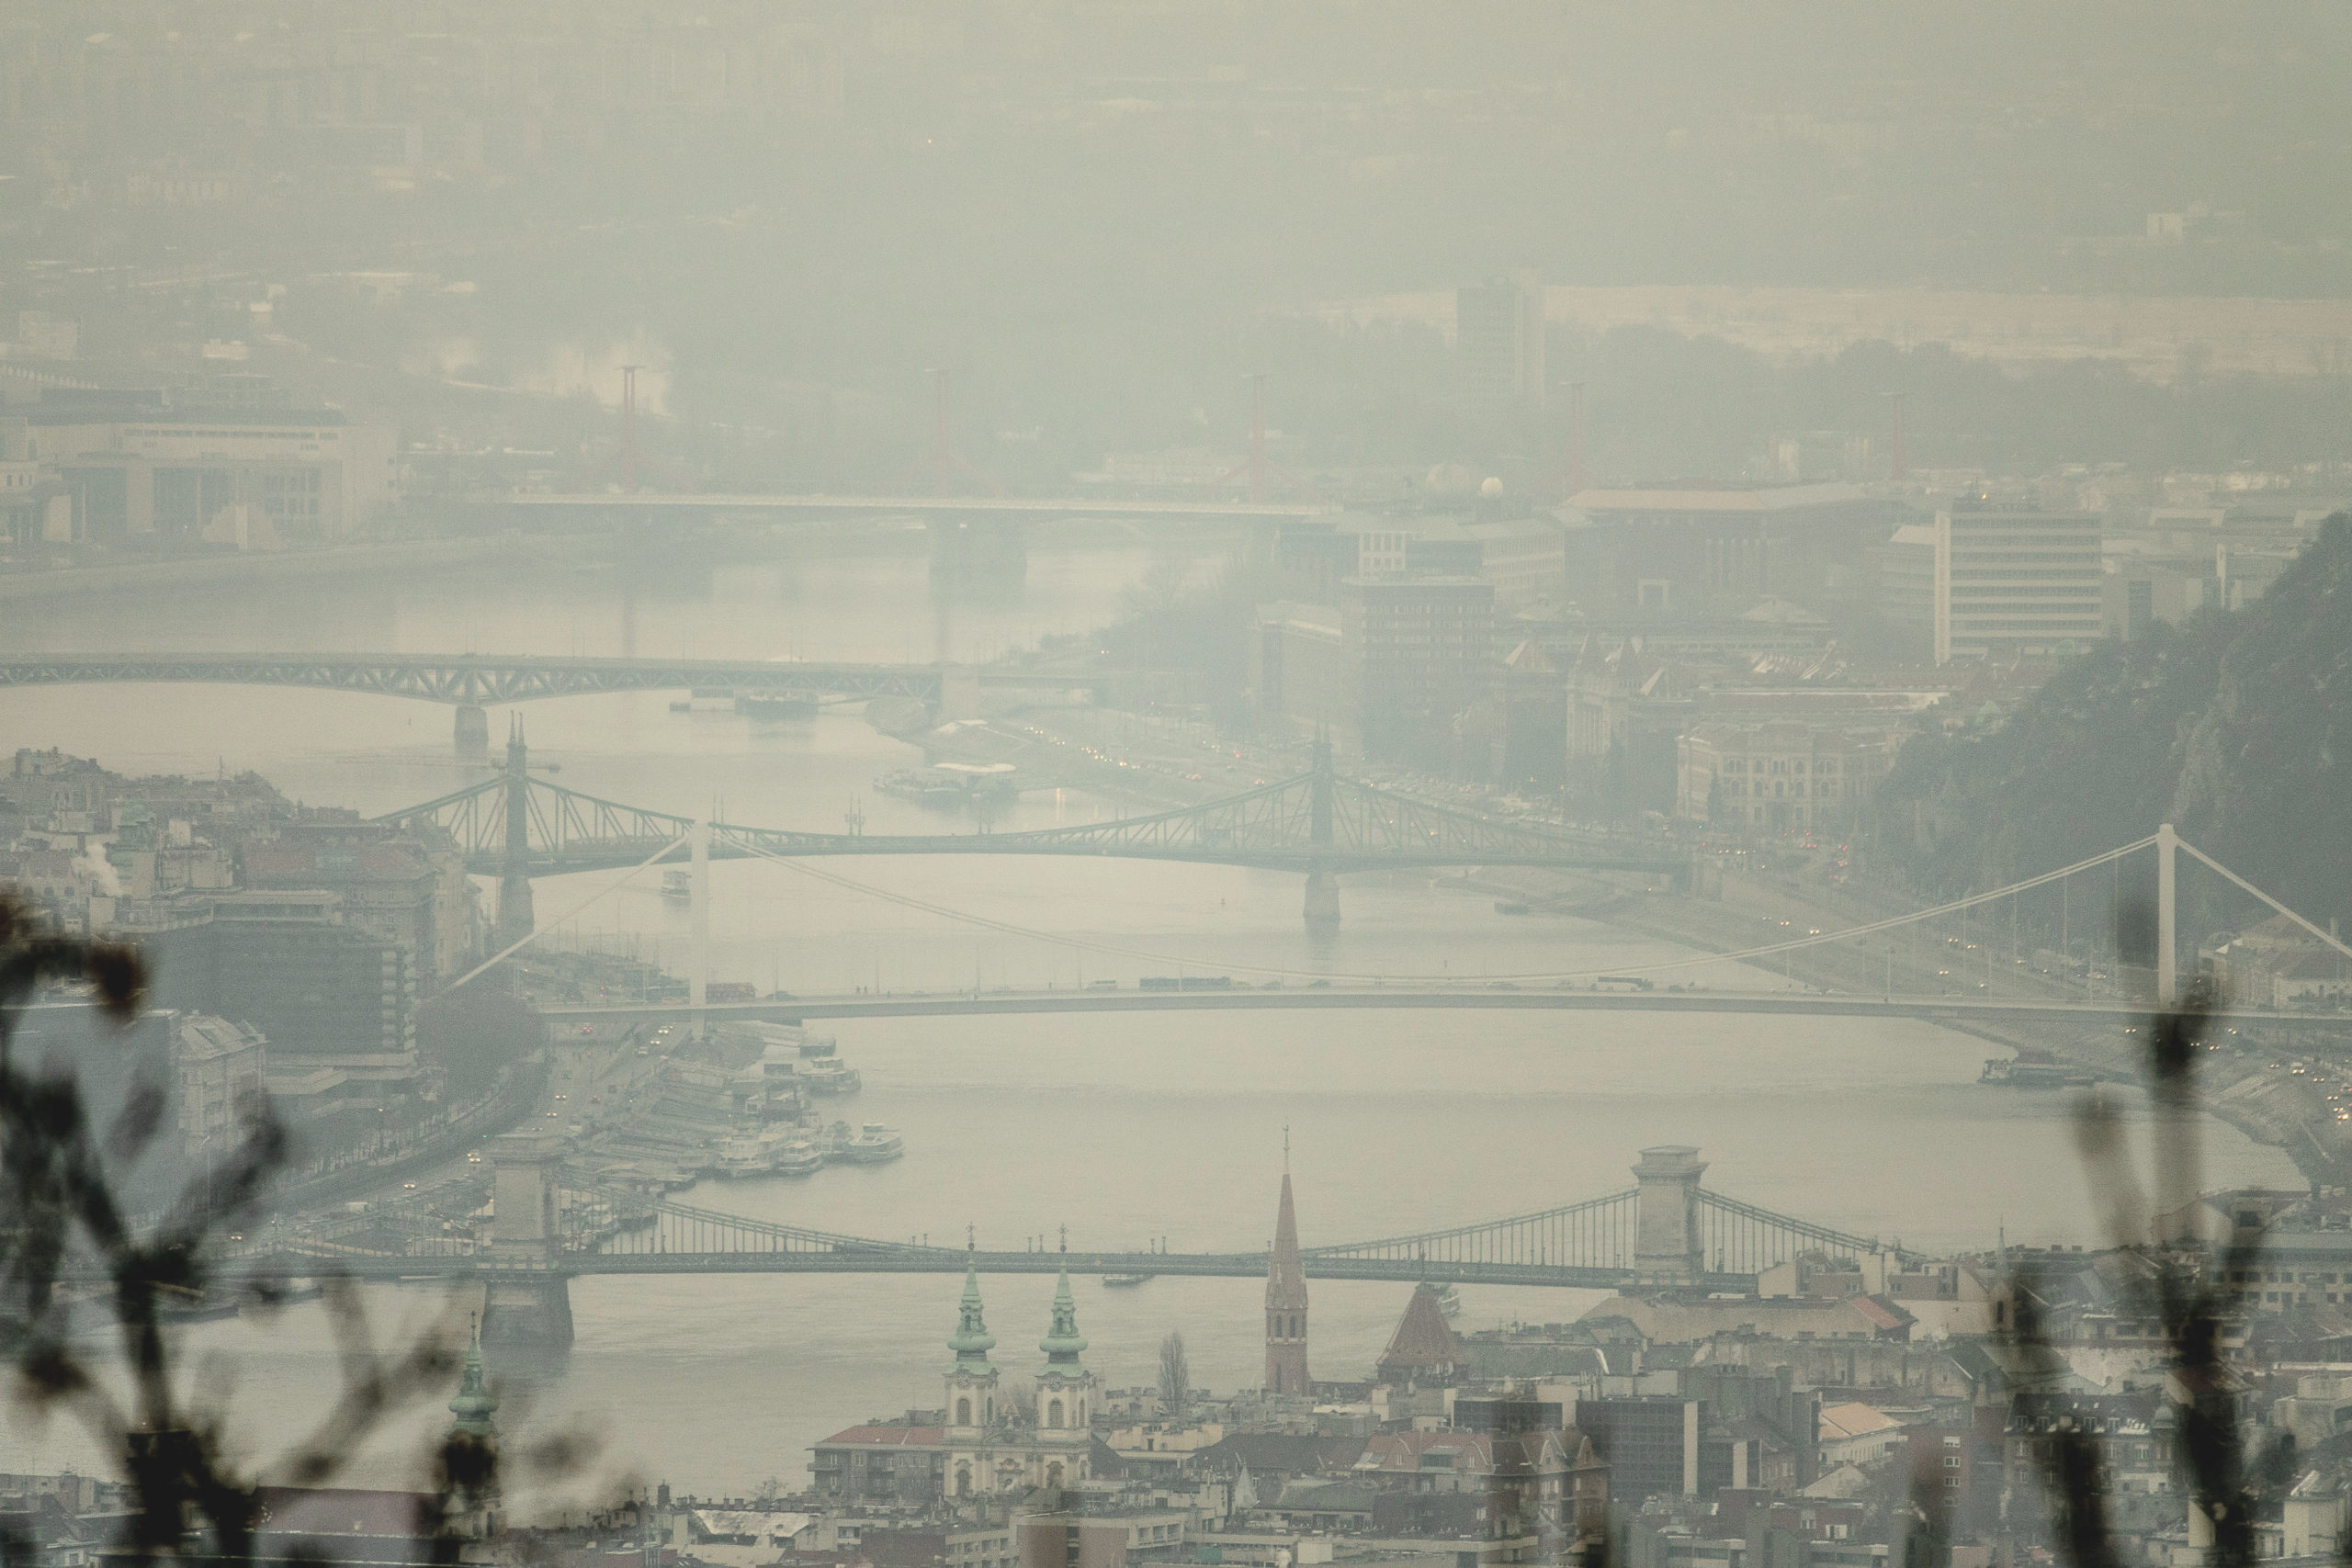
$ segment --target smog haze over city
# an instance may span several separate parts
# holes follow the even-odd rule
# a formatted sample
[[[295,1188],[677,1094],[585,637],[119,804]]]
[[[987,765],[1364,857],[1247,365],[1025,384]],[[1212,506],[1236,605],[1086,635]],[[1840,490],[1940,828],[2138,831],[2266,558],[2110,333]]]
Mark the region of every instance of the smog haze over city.
[[[1273,0],[6,0],[0,40],[0,1562],[561,1568],[2197,1568],[2352,1557],[2352,25],[2342,5]]]

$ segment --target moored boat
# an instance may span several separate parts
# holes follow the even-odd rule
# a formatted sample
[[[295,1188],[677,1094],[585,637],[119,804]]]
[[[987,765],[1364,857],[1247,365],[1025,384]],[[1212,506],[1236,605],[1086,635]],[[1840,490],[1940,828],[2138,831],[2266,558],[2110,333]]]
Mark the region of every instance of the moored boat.
[[[2056,1089],[2087,1080],[2086,1077],[2059,1065],[2047,1050],[2030,1047],[2019,1049],[2014,1057],[1987,1059],[1979,1078],[1982,1083],[2001,1085],[2022,1089]]]
[[[851,1163],[870,1164],[884,1163],[899,1157],[903,1153],[902,1139],[897,1131],[879,1123],[866,1122],[842,1145],[842,1157]]]
[[[808,1175],[820,1168],[825,1162],[823,1153],[808,1139],[793,1139],[784,1144],[776,1152],[772,1168],[773,1173],[781,1176],[797,1177]]]
[[[799,1045],[796,1068],[800,1085],[812,1094],[833,1095],[854,1093],[862,1088],[862,1075],[841,1060],[834,1036],[804,1036]]]

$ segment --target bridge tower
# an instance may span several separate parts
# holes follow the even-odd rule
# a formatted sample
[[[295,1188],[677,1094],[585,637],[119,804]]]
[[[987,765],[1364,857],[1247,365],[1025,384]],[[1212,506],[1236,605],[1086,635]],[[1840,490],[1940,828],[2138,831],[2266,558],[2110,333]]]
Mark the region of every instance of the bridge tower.
[[[1336,931],[1341,919],[1336,877],[1323,866],[1321,855],[1334,846],[1335,781],[1331,740],[1327,728],[1317,734],[1309,791],[1310,843],[1315,852],[1306,887],[1304,919],[1311,935],[1327,937]]]
[[[574,1337],[566,1277],[557,1270],[560,1241],[555,1188],[563,1147],[560,1134],[537,1130],[504,1134],[492,1142],[494,1212],[481,1333],[483,1343],[561,1350],[569,1348]]]
[[[1307,1348],[1308,1293],[1300,1258],[1291,1178],[1286,1161],[1281,1187],[1276,1234],[1270,1261],[1266,1291],[1266,1327],[1264,1387],[1268,1392],[1305,1394],[1310,1392]]]
[[[2177,908],[2177,872],[2178,839],[2173,823],[2160,824],[2155,843],[2158,877],[2158,912],[2155,969],[2156,1006],[2168,1009],[2178,1003]]]
[[[1700,1285],[1704,1269],[1696,1211],[1700,1178],[1706,1168],[1694,1145],[1663,1145],[1644,1149],[1633,1170],[1638,1184],[1636,1239],[1634,1263],[1636,1285],[1644,1288],[1690,1289]]]
[[[511,716],[503,792],[503,863],[492,939],[492,951],[502,950],[529,935],[536,926],[532,889],[529,875],[527,750],[520,715]]]

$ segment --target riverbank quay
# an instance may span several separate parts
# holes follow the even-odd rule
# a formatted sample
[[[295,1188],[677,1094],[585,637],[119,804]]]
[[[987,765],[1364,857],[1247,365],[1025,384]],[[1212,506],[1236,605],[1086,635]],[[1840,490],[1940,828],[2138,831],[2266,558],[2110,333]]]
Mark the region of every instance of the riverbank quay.
[[[282,551],[222,553],[0,574],[0,604],[22,604],[188,591],[256,583],[334,581],[367,576],[456,570],[539,559],[544,548],[515,536],[423,539]]]

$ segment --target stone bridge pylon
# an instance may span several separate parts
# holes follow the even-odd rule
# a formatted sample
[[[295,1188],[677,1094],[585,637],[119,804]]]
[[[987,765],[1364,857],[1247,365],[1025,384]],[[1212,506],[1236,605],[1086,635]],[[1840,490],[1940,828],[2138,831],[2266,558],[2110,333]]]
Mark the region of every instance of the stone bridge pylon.
[[[568,1276],[560,1270],[560,1240],[556,1200],[562,1151],[562,1138],[556,1132],[533,1129],[504,1134],[491,1142],[490,1158],[493,1168],[493,1214],[481,1320],[483,1345],[561,1350],[572,1344],[573,1325],[568,1293]]]

